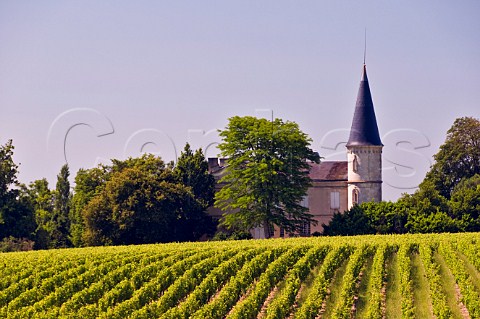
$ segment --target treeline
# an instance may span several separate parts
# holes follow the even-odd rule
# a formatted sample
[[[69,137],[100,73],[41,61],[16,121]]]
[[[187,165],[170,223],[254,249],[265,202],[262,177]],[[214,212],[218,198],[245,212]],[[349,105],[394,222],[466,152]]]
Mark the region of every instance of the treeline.
[[[291,166],[282,166],[278,163],[291,164],[293,156],[283,156],[282,150],[292,143],[288,138],[298,137],[303,150],[309,151],[309,138],[294,125],[294,130],[277,129],[275,148],[271,147],[271,123],[262,126],[258,119],[233,117],[230,124],[222,134],[224,141],[220,146],[224,155],[230,158],[230,174],[220,181],[226,184],[217,195],[217,206],[224,204],[228,211],[236,211],[218,225],[206,213],[207,208],[214,204],[215,180],[208,170],[208,164],[201,150],[193,151],[187,143],[175,166],[151,154],[125,160],[112,160],[111,165],[100,165],[91,169],[80,169],[74,178],[75,184],[72,189],[69,180],[69,168],[65,164],[58,174],[55,188],[51,189],[46,179],[37,180],[25,186],[17,180],[18,167],[14,162],[12,140],[0,146],[0,251],[108,245],[119,245],[198,240],[215,235],[217,239],[236,239],[252,237],[248,230],[264,221],[266,225],[289,225],[293,215],[300,221],[310,216],[300,209],[295,216],[298,199],[303,197],[309,185],[302,167],[308,156],[296,150],[297,158],[297,184],[283,178],[282,169],[288,168],[289,176],[293,176]],[[480,231],[480,120],[470,117],[464,117],[456,120],[447,133],[446,141],[435,156],[435,162],[414,195],[404,194],[397,202],[363,203],[345,212],[336,214],[320,235],[343,235]],[[277,120],[281,128],[286,123]],[[280,140],[282,132],[289,132]]]
[[[208,166],[202,150],[193,151],[187,143],[176,165],[164,163],[160,158],[150,154],[137,158],[130,158],[124,161],[112,160],[112,165],[103,165],[90,169],[81,169],[76,173],[73,193],[69,180],[69,165],[63,165],[58,175],[55,189],[51,189],[46,179],[37,180],[27,185],[19,183],[17,179],[18,167],[12,159],[14,147],[11,140],[0,146],[1,165],[0,170],[0,250],[22,250],[107,245],[115,245],[198,240],[201,236],[213,234],[217,226],[206,213],[206,209],[213,204],[215,180],[208,170]]]
[[[328,225],[324,225],[324,235],[335,235],[378,234],[409,233],[465,232],[474,231],[480,231],[480,120],[470,117],[464,117],[456,120],[453,125],[448,131],[446,140],[434,157],[435,161],[419,188],[414,194],[405,194],[396,202],[365,203],[355,206],[348,211],[336,214]]]

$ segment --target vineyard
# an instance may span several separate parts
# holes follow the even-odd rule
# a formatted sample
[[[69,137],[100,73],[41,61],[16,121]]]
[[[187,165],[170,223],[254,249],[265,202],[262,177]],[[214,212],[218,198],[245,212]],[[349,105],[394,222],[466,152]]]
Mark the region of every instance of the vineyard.
[[[459,234],[333,237],[304,238],[132,246],[87,248],[0,254],[0,318],[243,318],[480,318],[480,233]]]

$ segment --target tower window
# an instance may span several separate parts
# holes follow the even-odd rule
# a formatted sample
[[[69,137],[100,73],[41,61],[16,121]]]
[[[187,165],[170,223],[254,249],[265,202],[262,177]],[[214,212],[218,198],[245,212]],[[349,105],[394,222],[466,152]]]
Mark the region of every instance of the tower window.
[[[359,200],[358,201],[359,196],[358,189],[354,189],[352,192],[352,201],[354,205],[357,204],[358,204]]]
[[[354,155],[353,162],[352,161],[352,166],[353,172],[357,172],[358,170],[358,160],[356,155]]]

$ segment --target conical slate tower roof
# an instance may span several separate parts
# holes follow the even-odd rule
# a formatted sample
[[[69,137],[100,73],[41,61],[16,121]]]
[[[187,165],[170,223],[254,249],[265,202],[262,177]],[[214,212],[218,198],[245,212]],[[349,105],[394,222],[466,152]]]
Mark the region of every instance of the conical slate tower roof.
[[[366,66],[364,63],[363,68],[363,72],[357,97],[356,105],[350,133],[350,136],[346,146],[383,146],[380,138],[371,95],[366,70]]]

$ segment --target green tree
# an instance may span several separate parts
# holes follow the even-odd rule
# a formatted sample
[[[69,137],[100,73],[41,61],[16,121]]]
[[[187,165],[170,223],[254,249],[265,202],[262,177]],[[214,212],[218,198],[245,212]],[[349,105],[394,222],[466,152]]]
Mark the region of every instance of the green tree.
[[[328,225],[322,224],[324,229],[323,234],[331,236],[334,235],[351,235],[374,234],[383,234],[404,233],[407,231],[405,227],[407,220],[407,214],[402,204],[391,202],[374,202],[372,201],[359,204],[354,206],[350,209],[342,213],[335,213]]]
[[[452,216],[457,219],[461,224],[464,231],[480,231],[480,174],[477,174],[472,177],[463,180],[457,184],[453,191],[449,204]]]
[[[342,213],[335,213],[328,225],[323,224],[323,234],[329,236],[348,236],[352,235],[373,234],[375,233],[375,228],[370,219],[363,208],[359,205],[355,205],[350,209]]]
[[[176,181],[182,185],[186,186],[193,196],[191,201],[184,203],[183,215],[177,217],[176,237],[178,241],[196,240],[201,236],[205,234],[212,234],[216,228],[211,217],[206,214],[206,210],[213,205],[215,190],[215,180],[208,170],[208,164],[201,149],[197,149],[194,153],[187,143],[176,164],[173,170],[173,174]]]
[[[270,237],[270,229],[274,225],[284,228],[286,232],[293,232],[300,231],[305,222],[314,222],[311,215],[307,213],[307,209],[300,204],[311,183],[309,176],[310,161],[319,163],[319,155],[309,148],[311,139],[301,131],[296,123],[277,119],[270,121],[249,116],[243,117],[236,116],[229,119],[227,127],[219,133],[223,140],[219,145],[222,156],[228,158],[226,173],[219,182],[225,185],[216,194],[215,205],[228,213],[224,214],[223,226],[249,230],[254,227],[263,226],[265,231],[265,237]]]
[[[85,245],[83,238],[85,230],[85,221],[83,212],[86,206],[95,195],[99,193],[101,189],[105,186],[107,175],[107,166],[100,166],[89,169],[80,169],[75,176],[75,185],[72,198],[72,203],[70,213],[70,240],[75,247],[81,247]]]
[[[175,182],[170,169],[166,167],[162,160],[152,155],[145,155],[140,158],[123,161],[115,161],[104,187],[100,188],[97,193],[84,208],[85,230],[84,239],[87,245],[108,245],[131,244],[166,242],[175,240],[175,229],[178,216],[184,215],[183,206],[185,202],[194,201],[193,195],[186,187]]]
[[[476,174],[480,174],[480,121],[472,117],[463,117],[457,119],[447,133],[446,141],[441,145],[438,153],[434,155],[435,163],[427,174],[426,179],[432,182],[443,197],[449,199],[456,185],[463,179],[472,177]]]
[[[0,145],[0,239],[8,237],[32,239],[36,227],[31,204],[25,191],[25,187],[19,184],[17,178],[18,168],[13,159],[13,155],[14,147],[11,139],[4,145]]]
[[[195,197],[205,210],[213,204],[215,191],[215,180],[208,170],[208,164],[201,148],[193,152],[189,144],[187,143],[176,164],[173,173],[177,181],[185,186],[190,187]]]
[[[383,201],[379,202],[370,201],[370,202],[361,203],[360,206],[365,213],[369,220],[369,224],[374,228],[376,234],[391,234],[395,233],[399,234],[407,232],[405,225],[407,222],[407,213],[404,206],[398,202]]]
[[[401,198],[397,201],[405,206],[408,211],[409,215],[415,214],[426,215],[433,214],[439,211],[447,212],[449,209],[448,204],[448,200],[436,189],[434,184],[430,180],[426,179],[419,185],[419,189],[412,194],[403,194]]]
[[[413,194],[405,194],[399,199],[398,203],[404,207],[408,213],[406,227],[410,233],[426,233],[451,232],[458,231],[455,221],[449,215],[449,210],[448,201],[436,188],[432,181],[425,179],[420,185],[418,190]]]
[[[56,228],[56,226],[53,220],[54,214],[53,212],[54,208],[54,193],[49,189],[48,182],[45,178],[37,180],[29,184],[28,191],[29,197],[34,209],[37,227],[35,231],[35,249],[46,249],[51,248],[51,240],[52,234]]]
[[[4,223],[6,218],[4,208],[12,199],[15,195],[12,191],[12,187],[17,185],[18,183],[17,179],[18,167],[13,160],[13,153],[14,147],[11,139],[4,145],[0,145],[0,210],[0,223]]]
[[[69,238],[70,224],[70,204],[71,199],[70,184],[68,179],[70,174],[69,171],[68,164],[64,164],[61,168],[60,172],[57,176],[56,190],[54,197],[54,207],[53,218],[54,228],[51,234],[51,248],[67,247],[71,245]]]

